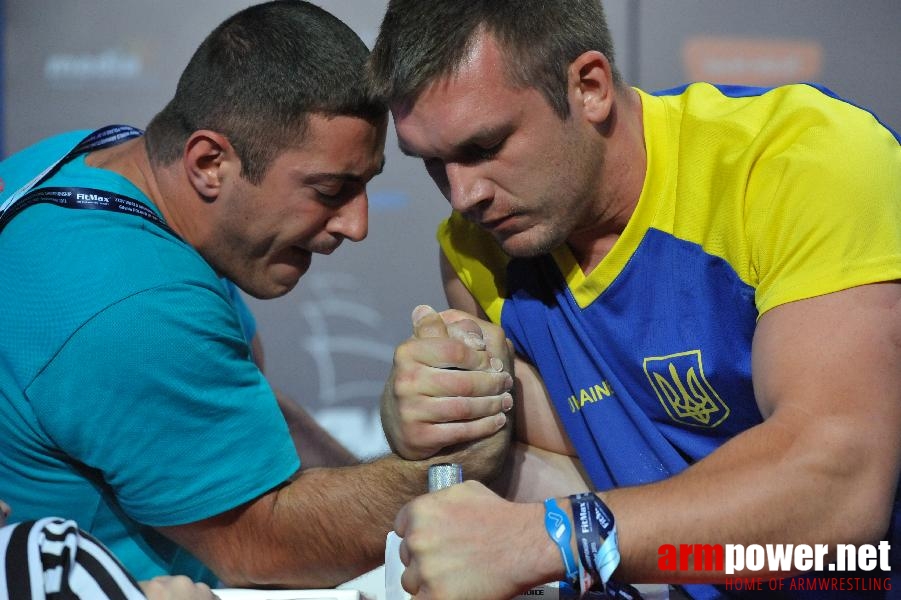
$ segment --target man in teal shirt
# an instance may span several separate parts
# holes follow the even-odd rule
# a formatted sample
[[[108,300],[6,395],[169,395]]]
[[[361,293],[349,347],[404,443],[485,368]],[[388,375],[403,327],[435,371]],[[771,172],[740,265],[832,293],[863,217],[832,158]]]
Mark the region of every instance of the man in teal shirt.
[[[279,0],[247,8],[225,21],[202,43],[182,75],[175,96],[142,133],[127,127],[106,128],[88,139],[96,141],[68,154],[88,132],[77,132],[45,140],[0,164],[5,187],[0,203],[6,211],[0,225],[0,457],[0,495],[15,505],[18,520],[55,516],[74,520],[107,545],[139,580],[170,572],[231,585],[325,587],[350,579],[382,562],[385,536],[402,504],[423,490],[426,465],[389,456],[365,465],[298,472],[299,461],[273,393],[254,362],[223,277],[257,298],[275,298],[293,289],[315,254],[329,254],[344,240],[361,241],[367,233],[366,183],[381,171],[387,118],[384,105],[368,93],[361,73],[369,51],[347,25],[308,3]],[[508,438],[502,432],[479,453],[468,450],[446,457],[464,463],[470,477],[487,478],[495,470]],[[493,394],[511,384],[509,374],[485,371],[481,375]],[[468,349],[470,368],[488,362],[483,353]]]

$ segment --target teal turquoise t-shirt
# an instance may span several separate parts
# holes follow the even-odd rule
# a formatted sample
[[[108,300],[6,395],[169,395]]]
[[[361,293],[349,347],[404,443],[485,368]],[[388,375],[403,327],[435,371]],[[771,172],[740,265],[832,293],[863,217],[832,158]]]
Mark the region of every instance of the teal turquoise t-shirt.
[[[230,510],[285,482],[299,467],[299,460],[272,391],[250,357],[250,350],[225,283],[192,247],[139,216],[95,210],[78,210],[43,204],[25,209],[0,232],[0,478],[0,496],[13,506],[12,522],[54,516],[72,519],[104,542],[138,579],[176,572],[213,583],[214,576],[193,557],[152,528],[190,523]],[[84,136],[83,132],[46,140],[0,163],[4,198]],[[85,165],[83,156],[73,159],[42,185],[98,188],[134,198],[158,211],[136,187],[116,173]]]

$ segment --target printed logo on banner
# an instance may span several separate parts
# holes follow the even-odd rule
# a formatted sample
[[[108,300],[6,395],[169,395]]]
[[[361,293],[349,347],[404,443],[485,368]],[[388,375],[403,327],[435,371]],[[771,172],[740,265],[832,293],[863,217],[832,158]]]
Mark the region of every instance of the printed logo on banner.
[[[854,545],[841,542],[832,546],[825,544],[709,544],[664,544],[658,547],[658,569],[665,573],[681,572],[695,574],[707,572],[724,573],[728,576],[723,583],[726,590],[742,593],[746,591],[775,592],[832,592],[845,591],[872,592],[893,590],[891,555],[891,544],[883,539],[876,544]],[[790,576],[798,573],[806,573],[798,577]]]
[[[43,71],[44,78],[50,85],[84,85],[102,83],[121,83],[138,81],[145,73],[146,52],[139,48],[109,47],[96,52],[89,51],[68,53],[64,52],[50,54],[45,61]]]
[[[682,52],[683,63],[688,80],[756,86],[766,86],[818,79],[821,74],[823,50],[818,42],[801,39],[775,39],[732,37],[693,36],[684,41]]]
[[[730,415],[730,409],[711,386],[704,374],[702,358],[700,350],[693,350],[660,357],[648,357],[643,360],[644,371],[661,404],[669,416],[676,422],[688,425],[709,428],[717,427]]]

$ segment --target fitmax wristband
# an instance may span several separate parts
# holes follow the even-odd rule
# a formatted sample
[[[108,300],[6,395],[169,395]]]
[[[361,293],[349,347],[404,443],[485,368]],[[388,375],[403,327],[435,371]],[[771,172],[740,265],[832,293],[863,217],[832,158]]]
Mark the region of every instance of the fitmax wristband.
[[[635,589],[630,586],[615,584],[609,580],[620,562],[616,525],[612,512],[601,499],[592,493],[583,493],[570,496],[574,519],[577,523],[576,538],[581,564],[581,570],[590,574],[590,578],[583,582],[581,591],[584,596],[588,591],[598,589],[605,591],[608,598],[631,597],[628,593],[623,594],[622,591]]]
[[[569,517],[557,504],[552,496],[544,501],[545,511],[545,527],[550,538],[558,547],[561,553],[563,564],[566,574],[566,582],[574,587],[579,586],[580,572],[579,566],[574,559],[570,543],[572,527]]]
[[[604,540],[604,533],[595,515],[595,508],[592,498],[593,494],[584,493],[570,496],[573,517],[574,531],[581,567],[580,571],[585,574],[581,577],[581,592],[583,596],[589,591],[595,589],[602,589],[602,581],[595,562],[595,557]]]

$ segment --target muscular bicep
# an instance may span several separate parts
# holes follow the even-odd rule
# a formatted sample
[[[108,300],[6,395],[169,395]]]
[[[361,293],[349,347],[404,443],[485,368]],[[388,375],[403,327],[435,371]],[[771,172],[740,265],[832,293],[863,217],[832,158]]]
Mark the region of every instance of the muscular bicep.
[[[901,453],[898,441],[901,436],[901,282],[862,286],[776,307],[761,316],[753,344],[753,369],[755,393],[762,413],[770,425],[778,425],[798,432],[794,444],[818,449],[818,458],[811,466],[828,474],[845,473],[864,494],[858,500],[868,505],[875,514],[888,515],[897,482]]]
[[[535,367],[524,357],[516,355],[514,370],[515,375],[514,400],[515,437],[517,441],[544,450],[568,456],[576,456],[576,452],[569,440],[561,424],[545,387]],[[487,315],[470,292],[457,275],[444,253],[440,252],[441,273],[447,300],[450,307],[465,311],[487,320]]]

